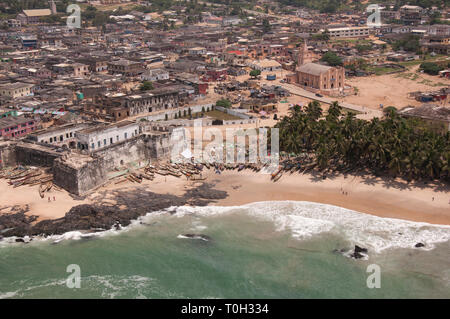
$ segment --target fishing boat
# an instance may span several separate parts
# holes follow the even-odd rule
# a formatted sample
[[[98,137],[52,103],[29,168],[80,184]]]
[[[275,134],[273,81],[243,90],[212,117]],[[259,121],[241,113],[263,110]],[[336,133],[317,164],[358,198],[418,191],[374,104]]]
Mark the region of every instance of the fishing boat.
[[[273,177],[273,182],[277,182],[282,176],[284,174],[278,174],[274,179]]]
[[[46,189],[46,184],[41,184],[38,191],[41,198],[44,198],[44,194]]]
[[[271,179],[274,179],[282,172],[282,168],[280,166],[275,172],[271,174]]]

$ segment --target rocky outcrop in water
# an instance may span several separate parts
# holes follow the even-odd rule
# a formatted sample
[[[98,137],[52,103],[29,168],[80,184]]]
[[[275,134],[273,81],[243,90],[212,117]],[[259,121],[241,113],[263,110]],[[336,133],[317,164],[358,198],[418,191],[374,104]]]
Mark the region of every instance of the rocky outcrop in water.
[[[211,237],[208,236],[203,234],[182,234],[181,236],[188,238],[195,239],[200,239],[206,241],[211,241]]]
[[[368,252],[368,249],[366,248],[361,247],[357,245],[355,245],[353,253],[350,256],[355,259],[360,259],[365,257]]]

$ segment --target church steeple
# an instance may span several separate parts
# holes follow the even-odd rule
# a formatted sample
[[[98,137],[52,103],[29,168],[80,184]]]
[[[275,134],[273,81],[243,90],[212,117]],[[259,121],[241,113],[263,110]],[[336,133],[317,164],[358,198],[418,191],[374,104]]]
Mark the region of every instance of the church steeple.
[[[308,47],[306,39],[305,39],[301,49],[300,50],[298,56],[298,66],[300,66],[304,64],[312,62],[312,56],[308,49]]]

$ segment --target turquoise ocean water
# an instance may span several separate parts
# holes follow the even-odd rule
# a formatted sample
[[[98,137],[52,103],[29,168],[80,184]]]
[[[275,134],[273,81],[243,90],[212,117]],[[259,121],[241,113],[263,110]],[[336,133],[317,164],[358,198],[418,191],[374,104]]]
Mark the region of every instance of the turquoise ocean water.
[[[120,231],[108,231],[87,237],[78,232],[33,241],[28,244],[0,242],[0,298],[411,298],[450,298],[450,227],[380,218],[332,206],[306,202],[261,202],[238,207],[179,207],[148,215]],[[379,265],[381,272],[381,288],[368,289],[366,282],[368,276],[367,267],[371,264]],[[368,259],[355,260],[333,250],[340,249],[349,250],[356,244],[369,249]],[[65,281],[70,274],[66,270],[69,264],[79,265],[81,273],[80,288],[68,288]],[[209,236],[210,240],[184,238],[182,234],[203,234]],[[425,248],[413,248],[417,242],[425,243]]]

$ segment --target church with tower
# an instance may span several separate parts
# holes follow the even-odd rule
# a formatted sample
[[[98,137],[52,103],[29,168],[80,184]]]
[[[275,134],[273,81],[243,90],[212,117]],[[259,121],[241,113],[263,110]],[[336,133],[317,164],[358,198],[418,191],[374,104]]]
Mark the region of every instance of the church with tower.
[[[294,73],[287,76],[286,79],[288,83],[294,83],[306,89],[314,92],[331,93],[338,93],[343,91],[345,82],[345,69],[341,67],[334,67],[316,63],[313,63],[314,55],[308,48],[306,41],[306,39],[298,53],[297,62],[297,66]]]

